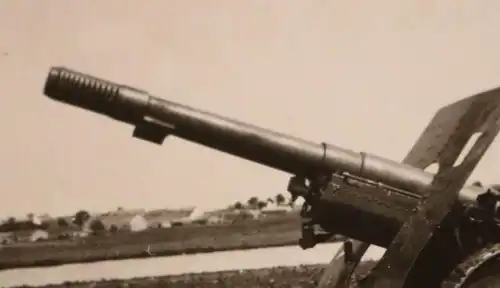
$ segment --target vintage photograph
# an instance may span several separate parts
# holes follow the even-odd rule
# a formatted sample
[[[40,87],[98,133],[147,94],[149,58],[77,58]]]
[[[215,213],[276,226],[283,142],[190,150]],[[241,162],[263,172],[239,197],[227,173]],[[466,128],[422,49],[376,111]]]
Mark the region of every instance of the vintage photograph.
[[[348,1],[328,0],[306,1],[204,1],[156,0],[48,1],[6,0],[0,3],[0,130],[0,287],[91,288],[132,287],[269,288],[500,288],[500,146],[496,140],[500,126],[500,1],[432,1],[424,0]]]

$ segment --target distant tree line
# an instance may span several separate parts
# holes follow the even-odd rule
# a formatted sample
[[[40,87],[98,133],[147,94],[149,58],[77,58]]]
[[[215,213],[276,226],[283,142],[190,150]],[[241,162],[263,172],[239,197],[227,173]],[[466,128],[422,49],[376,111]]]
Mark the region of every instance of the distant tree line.
[[[260,210],[267,207],[269,202],[270,203],[275,203],[278,205],[284,205],[286,201],[286,197],[281,194],[277,194],[276,196],[272,197],[271,197],[266,200],[265,201],[255,196],[251,197],[247,200],[245,204],[239,201],[233,204],[232,207],[235,209],[243,209],[245,208],[256,209]]]
[[[64,217],[59,217],[54,219],[42,221],[41,223],[36,223],[32,220],[34,215],[30,212],[27,216],[27,219],[19,220],[14,217],[10,217],[4,221],[0,225],[0,232],[10,232],[31,230],[38,229],[61,228],[66,228],[72,226],[82,229],[91,218],[91,214],[85,210],[79,210],[74,216],[69,219]],[[93,231],[100,231],[105,230],[104,224],[99,219],[93,219],[89,224],[88,228]]]
[[[0,232],[10,232],[15,231],[30,230],[38,228],[40,228],[40,225],[37,225],[31,221],[25,220],[18,220],[14,217],[9,217],[8,219],[3,222],[0,226]]]
[[[92,231],[97,232],[106,230],[104,225],[101,220],[97,219],[91,220],[92,216],[87,210],[79,210],[71,217],[60,217],[53,219],[43,221],[40,223],[36,223],[32,220],[35,214],[31,213],[27,214],[27,219],[20,220],[13,217],[8,218],[0,224],[0,232],[10,232],[31,230],[38,229],[48,229],[52,227],[57,228],[66,228],[71,226],[83,229],[84,225]],[[273,197],[263,200],[255,196],[251,197],[244,203],[238,201],[232,205],[232,208],[237,209],[242,209],[247,208],[260,210],[268,206],[269,203],[274,203],[278,205],[284,205],[287,199],[282,194],[278,194]],[[117,226],[110,227],[110,232],[114,232],[118,230]],[[124,209],[122,207],[118,207],[118,212]],[[292,207],[292,202],[288,204]]]

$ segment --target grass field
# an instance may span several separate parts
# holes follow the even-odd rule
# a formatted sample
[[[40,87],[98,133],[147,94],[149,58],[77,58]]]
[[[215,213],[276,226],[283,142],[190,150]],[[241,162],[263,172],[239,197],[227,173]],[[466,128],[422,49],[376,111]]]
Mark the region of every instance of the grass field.
[[[25,267],[51,266],[72,263],[82,263],[99,261],[174,255],[233,250],[292,245],[296,245],[300,235],[300,221],[297,215],[288,215],[290,216],[256,220],[250,220],[236,224],[216,226],[194,226],[177,227],[165,229],[152,229],[134,233],[122,232],[107,236],[94,236],[78,240],[63,240],[47,242],[41,242],[25,245],[0,246],[0,270]]]
[[[170,287],[174,288],[189,287],[212,288],[232,287],[247,288],[256,288],[260,287],[273,288],[283,287],[292,288],[301,288],[316,287],[322,273],[323,265],[307,265],[295,267],[279,267],[268,269],[247,270],[239,271],[228,271],[211,273],[189,274],[174,276],[169,276],[145,278],[138,278],[126,280],[105,280],[97,282],[78,282],[39,286],[45,288],[55,288],[70,287],[81,288],[85,287],[102,288],[128,287],[141,288]],[[357,271],[358,275],[364,275],[376,262],[370,262],[361,263]],[[34,286],[22,286],[26,288]]]

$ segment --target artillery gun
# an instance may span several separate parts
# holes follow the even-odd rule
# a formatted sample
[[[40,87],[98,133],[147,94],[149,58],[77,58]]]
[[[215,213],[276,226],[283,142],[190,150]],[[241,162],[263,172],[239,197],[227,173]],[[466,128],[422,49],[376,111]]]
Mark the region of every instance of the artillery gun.
[[[167,136],[171,135],[291,174],[288,189],[294,199],[301,196],[305,200],[301,211],[303,232],[299,244],[306,250],[336,234],[349,237],[327,267],[319,282],[318,287],[373,287],[377,288],[442,287],[452,288],[465,287],[500,287],[500,193],[495,189],[464,185],[498,133],[500,125],[500,88],[477,94],[444,107],[439,110],[401,163],[362,152],[356,152],[326,143],[316,143],[272,131],[152,96],[145,91],[111,82],[62,67],[52,67],[48,75],[43,93],[52,99],[92,111],[135,126],[132,136],[160,145]],[[371,243],[386,248],[385,254],[367,276],[356,277],[355,268]],[[458,158],[468,141],[473,138],[477,140],[462,160]],[[425,168],[435,164],[439,166],[437,173],[429,173]],[[319,227],[329,233],[315,234],[315,227]]]

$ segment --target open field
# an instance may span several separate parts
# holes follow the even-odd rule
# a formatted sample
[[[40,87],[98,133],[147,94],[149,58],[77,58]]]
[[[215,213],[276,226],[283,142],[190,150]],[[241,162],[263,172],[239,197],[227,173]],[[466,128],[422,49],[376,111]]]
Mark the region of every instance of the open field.
[[[175,255],[269,247],[295,245],[300,237],[300,220],[295,214],[284,217],[247,221],[230,225],[178,227],[163,229],[152,229],[134,233],[126,232],[105,236],[94,236],[77,240],[62,240],[19,245],[9,245],[0,247],[0,270],[25,267],[50,266],[72,263],[82,263],[100,261]]]
[[[229,287],[253,288],[260,287],[295,287],[299,288],[315,287],[322,273],[323,265],[304,265],[295,267],[279,267],[267,269],[216,272],[212,273],[188,274],[174,276],[170,276],[143,278],[137,278],[126,280],[105,280],[97,282],[77,282],[40,286],[44,288],[81,287],[105,288],[132,287],[136,288],[151,287],[204,287],[208,288]],[[361,275],[365,274],[376,262],[363,262],[358,269],[357,273]],[[35,286],[21,286],[25,288]]]

